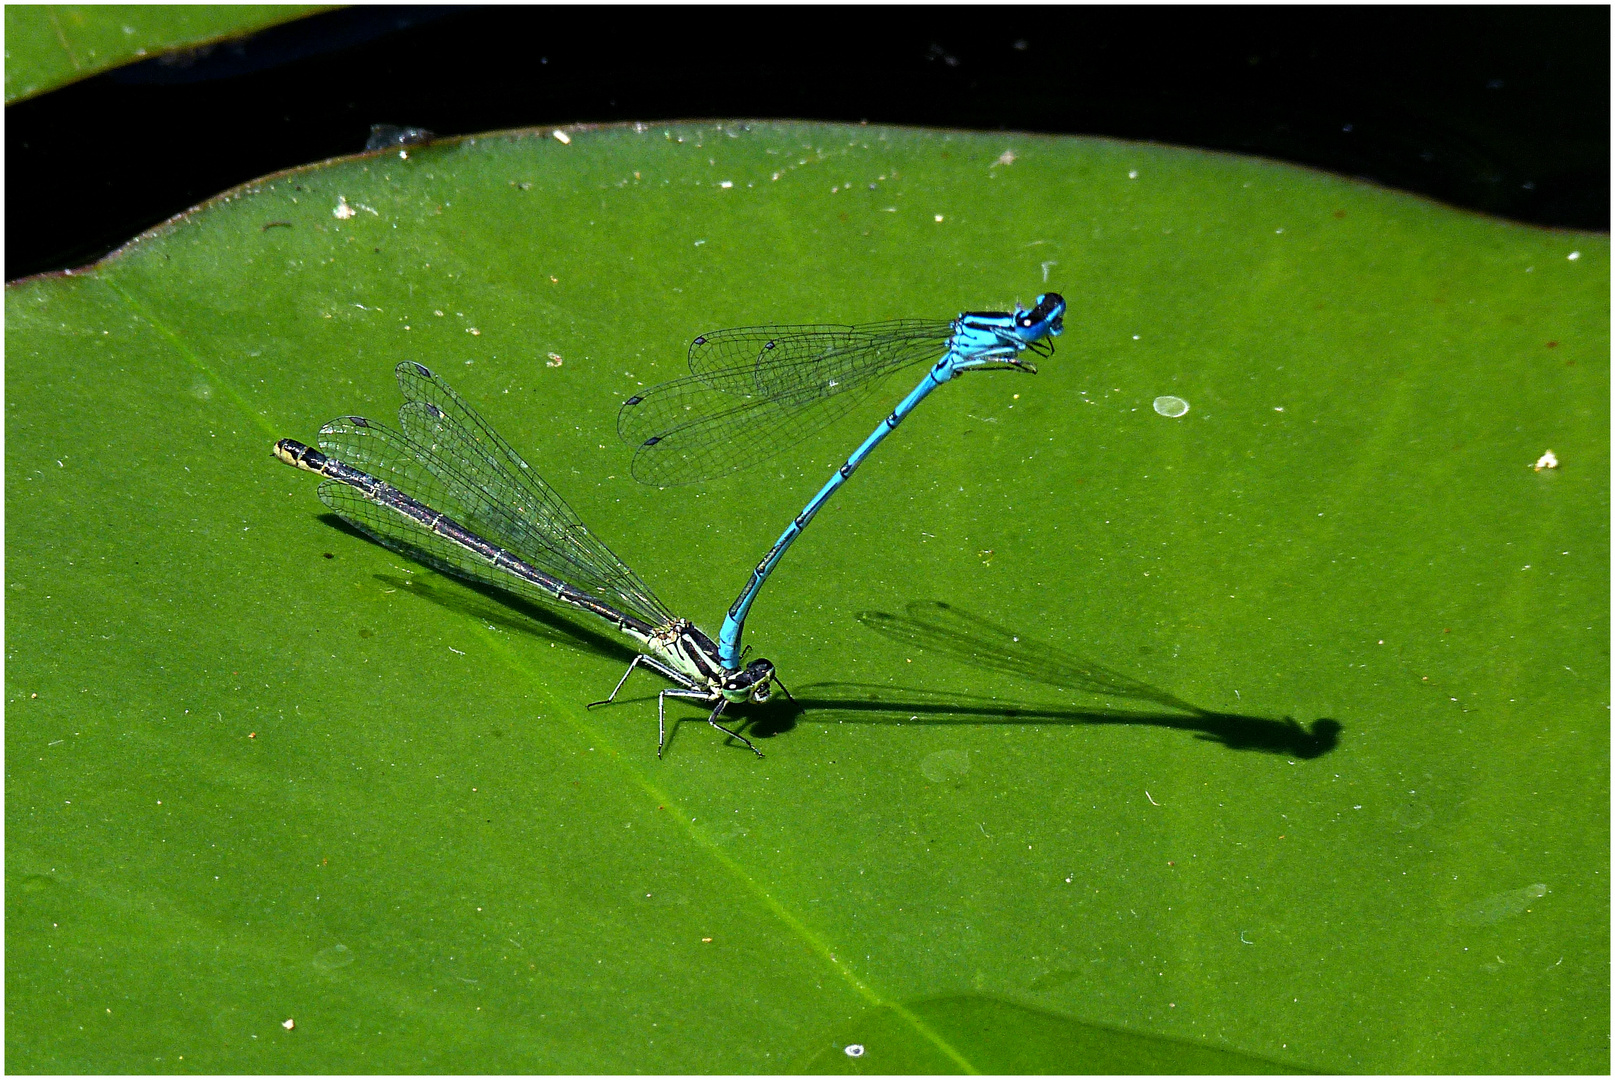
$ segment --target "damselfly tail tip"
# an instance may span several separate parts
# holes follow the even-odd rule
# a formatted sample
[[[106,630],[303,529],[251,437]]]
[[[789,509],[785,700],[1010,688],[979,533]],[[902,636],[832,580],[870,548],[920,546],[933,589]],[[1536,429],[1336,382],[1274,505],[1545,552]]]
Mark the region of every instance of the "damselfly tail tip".
[[[288,439],[281,439],[273,446],[273,453],[276,458],[285,464],[296,467],[301,467],[303,457],[308,453],[310,448],[296,440]]]

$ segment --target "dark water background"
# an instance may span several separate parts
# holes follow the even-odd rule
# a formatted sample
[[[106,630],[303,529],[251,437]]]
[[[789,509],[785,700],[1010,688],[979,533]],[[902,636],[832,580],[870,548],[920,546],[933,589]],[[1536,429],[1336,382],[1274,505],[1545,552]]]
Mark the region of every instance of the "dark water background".
[[[1167,8],[809,8],[372,7],[336,11],[173,59],[143,61],[6,108],[6,278],[84,264],[159,221],[229,187],[274,171],[362,149],[373,123],[422,126],[444,135],[588,121],[787,118],[1112,136],[1266,156],[1369,179],[1477,211],[1537,224],[1609,230],[1610,10],[1600,7]]]

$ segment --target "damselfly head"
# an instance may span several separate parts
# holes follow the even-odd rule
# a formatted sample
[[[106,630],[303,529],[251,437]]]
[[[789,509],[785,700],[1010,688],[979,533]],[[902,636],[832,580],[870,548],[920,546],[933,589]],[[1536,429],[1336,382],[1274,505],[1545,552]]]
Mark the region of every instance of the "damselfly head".
[[[1034,340],[1060,334],[1063,330],[1063,315],[1067,304],[1059,293],[1040,294],[1032,310],[1023,311],[1017,308],[1016,321],[1024,337]]]
[[[769,660],[760,658],[750,662],[743,668],[726,677],[721,688],[726,698],[734,701],[749,700],[758,704],[766,703],[771,698],[775,673],[774,665]]]

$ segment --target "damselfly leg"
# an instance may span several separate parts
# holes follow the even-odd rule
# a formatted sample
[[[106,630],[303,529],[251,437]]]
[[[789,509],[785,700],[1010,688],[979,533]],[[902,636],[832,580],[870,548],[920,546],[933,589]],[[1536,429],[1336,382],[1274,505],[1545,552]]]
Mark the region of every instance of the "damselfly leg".
[[[694,683],[682,674],[646,655],[638,654],[631,662],[624,674],[606,699],[588,703],[585,708],[589,708],[612,703],[634,669],[642,664],[689,690],[695,690]]]
[[[658,694],[658,716],[659,724],[658,757],[662,757],[662,752],[666,744],[665,729],[665,699],[669,697],[696,701],[711,702],[713,697],[698,690],[665,689]],[[738,740],[755,753],[758,757],[762,757],[761,751],[742,735],[718,723],[717,718],[724,710],[728,702],[720,697],[707,722],[717,730]]]

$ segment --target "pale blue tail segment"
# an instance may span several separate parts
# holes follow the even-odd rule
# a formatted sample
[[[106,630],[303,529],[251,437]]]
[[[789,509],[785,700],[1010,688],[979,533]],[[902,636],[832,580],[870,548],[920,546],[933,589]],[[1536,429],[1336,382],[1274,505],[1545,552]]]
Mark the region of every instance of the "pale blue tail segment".
[[[871,433],[788,526],[752,572],[748,582],[727,613],[718,638],[720,661],[732,670],[739,667],[744,621],[761,587],[785,553],[835,491],[839,489],[875,448],[933,389],[964,371],[992,368],[1010,368],[1035,373],[1036,367],[1020,358],[1025,350],[1046,356],[1053,352],[1051,338],[1062,333],[1066,301],[1057,293],[1042,294],[1030,310],[1018,308],[1010,313],[992,312],[964,313],[954,320],[943,356],[929,369],[921,381]]]

